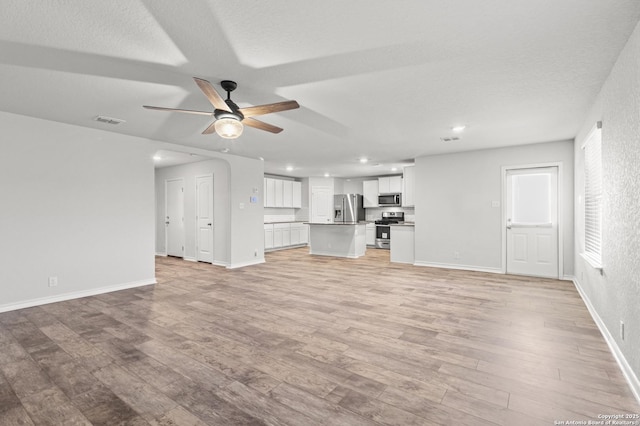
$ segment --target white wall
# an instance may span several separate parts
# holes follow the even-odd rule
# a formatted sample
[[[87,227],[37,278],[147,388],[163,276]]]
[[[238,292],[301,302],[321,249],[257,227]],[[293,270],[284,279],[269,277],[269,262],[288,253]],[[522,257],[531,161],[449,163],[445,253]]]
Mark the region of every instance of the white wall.
[[[578,286],[618,357],[632,383],[637,397],[640,393],[640,385],[637,378],[640,373],[640,79],[640,24],[635,30],[619,57],[581,129],[575,143],[575,169],[576,191],[575,274]],[[584,251],[584,165],[582,147],[588,132],[599,119],[602,123],[603,201],[604,206],[602,246],[603,258],[603,275],[588,265],[579,254]],[[620,320],[625,322],[625,340],[620,337]]]
[[[563,197],[563,206],[564,276],[573,275],[573,141],[557,142],[416,158],[415,247],[416,264],[453,267],[500,272],[503,266],[501,207],[492,207],[492,201],[502,202],[502,167],[543,163],[561,162],[563,166],[563,180],[560,184]],[[460,259],[454,259],[454,252],[460,252]]]
[[[225,257],[218,258],[214,252],[214,259],[231,268],[235,268],[264,262],[264,227],[263,184],[264,168],[263,161],[230,155],[226,155],[190,147],[187,151],[216,158],[207,161],[160,169],[156,183],[156,194],[161,193],[159,202],[162,210],[164,203],[164,189],[159,189],[158,184],[164,188],[164,180],[167,176],[178,177],[185,177],[185,185],[195,187],[195,175],[214,172],[214,191],[215,239],[216,251],[222,256],[224,246]],[[186,240],[185,250],[194,255],[185,254],[189,258],[195,258],[195,233]],[[164,229],[157,226],[158,243],[157,250],[164,252]],[[189,215],[193,220],[195,215],[187,212],[194,202],[188,200],[185,192],[185,221]],[[188,149],[182,146],[165,143],[160,146],[165,149],[178,151]],[[195,229],[195,224],[192,226],[185,223],[185,227]],[[225,231],[227,241],[221,241]],[[256,203],[251,202],[252,197],[256,197]]]
[[[2,133],[0,164],[0,193],[2,197],[0,212],[0,311],[9,310],[111,290],[155,282],[154,257],[154,173],[152,157],[154,149],[148,141],[138,138],[0,112],[0,126]],[[58,287],[48,287],[49,276],[58,276]]]
[[[196,260],[196,177],[209,174],[213,174],[214,190],[213,214],[214,248],[214,264],[228,266],[230,261],[229,253],[230,221],[229,164],[219,158],[193,163],[156,169],[155,182],[156,212],[156,253],[161,254],[166,254],[166,228],[164,224],[165,210],[165,180],[184,178],[184,203],[185,259]]]

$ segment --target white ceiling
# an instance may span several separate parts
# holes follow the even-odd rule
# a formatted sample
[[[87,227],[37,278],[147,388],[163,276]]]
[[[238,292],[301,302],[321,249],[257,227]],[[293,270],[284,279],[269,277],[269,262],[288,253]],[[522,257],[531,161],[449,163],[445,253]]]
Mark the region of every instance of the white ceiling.
[[[231,154],[264,159],[266,173],[299,176],[318,176],[324,173],[344,177],[390,174],[390,168],[422,155],[570,139],[574,137],[624,44],[640,18],[640,0],[493,0],[313,1],[130,0],[124,3],[87,0],[2,0],[0,8],[0,110],[216,151],[228,148]],[[211,111],[212,107],[192,80],[193,75],[211,81],[218,88],[219,80],[232,79],[240,86],[231,96],[240,107],[296,99],[302,108],[263,116],[259,119],[286,129],[277,135],[249,128],[235,142],[200,133],[211,123],[208,117],[142,109],[142,104]],[[444,143],[439,138],[452,135],[451,126],[467,124],[460,141]],[[97,114],[127,120],[115,127],[92,121]],[[357,161],[363,156],[371,160],[364,166]]]

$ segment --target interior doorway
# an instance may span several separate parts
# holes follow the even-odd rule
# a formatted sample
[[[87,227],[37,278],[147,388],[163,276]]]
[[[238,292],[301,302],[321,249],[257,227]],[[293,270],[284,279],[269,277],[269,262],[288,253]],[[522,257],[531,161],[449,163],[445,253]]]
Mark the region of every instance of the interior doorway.
[[[512,274],[557,278],[561,278],[561,247],[559,215],[559,165],[539,167],[520,167],[506,168],[504,172],[504,225],[505,273]]]
[[[165,239],[166,255],[184,258],[184,240],[185,236],[184,227],[184,178],[165,180]]]
[[[213,175],[210,174],[196,177],[196,260],[202,262],[213,263],[214,255],[214,228],[213,205],[214,201],[213,180]]]

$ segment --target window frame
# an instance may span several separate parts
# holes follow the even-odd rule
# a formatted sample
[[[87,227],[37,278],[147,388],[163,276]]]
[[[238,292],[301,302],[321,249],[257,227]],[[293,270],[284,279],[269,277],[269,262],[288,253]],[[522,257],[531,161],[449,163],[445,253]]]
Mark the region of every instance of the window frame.
[[[584,227],[584,244],[581,255],[593,268],[602,270],[603,205],[603,192],[602,147],[602,124],[599,120],[590,132],[582,146],[584,162],[584,207],[583,211]]]

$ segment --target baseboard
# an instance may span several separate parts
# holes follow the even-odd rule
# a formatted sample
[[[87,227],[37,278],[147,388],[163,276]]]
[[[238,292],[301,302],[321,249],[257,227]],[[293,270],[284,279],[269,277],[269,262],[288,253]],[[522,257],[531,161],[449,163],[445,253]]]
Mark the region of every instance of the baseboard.
[[[5,305],[0,305],[0,313],[5,312],[59,302],[87,297],[117,291],[154,284],[158,283],[155,278],[111,286],[82,291],[34,299]]]
[[[448,264],[428,262],[419,261],[415,261],[413,264],[416,266],[430,267],[446,269],[463,270],[468,271],[485,272],[490,273],[503,274],[502,268],[491,268],[475,266],[470,265]]]
[[[154,255],[162,257],[167,257],[167,256],[166,252],[156,252],[156,254]]]
[[[225,267],[225,268],[229,266],[230,265],[226,262],[218,261],[213,260],[212,265],[217,266]]]
[[[640,403],[640,382],[613,337],[600,317],[586,294],[583,290],[578,280],[574,276],[573,282],[583,301],[609,347],[632,391],[637,401]]]
[[[186,257],[186,256],[182,258],[186,261],[194,262],[198,262],[199,261],[195,258],[189,257]]]
[[[559,280],[570,281],[575,283],[575,277],[572,275],[565,275]]]
[[[235,269],[244,267],[249,266],[260,264],[265,262],[264,258],[261,258],[254,261],[245,262],[227,265],[226,268],[229,269]]]

